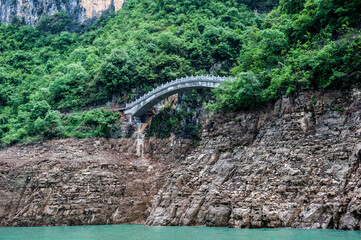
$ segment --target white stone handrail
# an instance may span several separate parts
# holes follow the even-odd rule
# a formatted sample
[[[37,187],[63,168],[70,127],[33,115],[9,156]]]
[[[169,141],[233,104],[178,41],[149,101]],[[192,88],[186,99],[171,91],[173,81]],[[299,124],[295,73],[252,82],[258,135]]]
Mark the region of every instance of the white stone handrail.
[[[129,120],[137,118],[138,119],[142,118],[148,111],[152,107],[162,100],[177,93],[188,90],[195,89],[214,88],[218,87],[221,82],[227,80],[233,80],[233,78],[213,76],[193,76],[175,80],[162,85],[156,88],[129,104],[126,104],[125,108],[122,109]]]
[[[188,77],[175,80],[164,84],[154,89],[141,97],[130,103],[128,104],[127,102],[125,109],[129,109],[135,106],[148,98],[153,95],[165,90],[166,89],[172,86],[177,86],[175,85],[182,84],[192,82],[202,81],[203,82],[210,82],[219,83],[225,80],[230,79],[234,79],[232,78],[227,77],[211,76],[190,76],[192,77]]]

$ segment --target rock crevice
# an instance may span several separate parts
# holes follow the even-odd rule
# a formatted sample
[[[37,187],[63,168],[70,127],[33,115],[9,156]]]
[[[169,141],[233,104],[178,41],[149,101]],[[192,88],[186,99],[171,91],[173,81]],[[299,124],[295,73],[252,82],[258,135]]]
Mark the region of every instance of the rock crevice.
[[[141,156],[137,155],[137,139],[95,139],[79,140],[71,139],[50,141],[39,145],[17,146],[0,151],[0,226],[27,226],[144,223],[151,225],[214,226],[224,226],[244,228],[279,227],[306,228],[328,228],[354,230],[361,230],[361,92],[359,86],[346,91],[308,91],[292,97],[284,97],[270,107],[251,111],[211,116],[203,122],[200,142],[195,147],[191,140],[143,138]]]
[[[227,226],[245,228],[276,227],[313,228],[360,229],[361,183],[360,155],[361,133],[361,118],[360,91],[358,87],[348,91],[305,92],[295,97],[284,97],[271,108],[234,114],[226,116],[215,115],[204,124],[201,143],[167,178],[160,194],[156,195],[147,224],[152,225],[190,225]]]
[[[35,0],[0,0],[0,22],[5,23],[9,23],[14,17],[18,17],[19,19],[23,19],[26,24],[33,25],[37,23],[43,15],[51,15],[59,11],[63,11],[78,22],[83,23],[90,19],[98,17],[104,12],[110,10],[116,11],[122,8],[122,6],[125,0],[77,0],[73,1],[59,0],[47,0],[43,1]]]

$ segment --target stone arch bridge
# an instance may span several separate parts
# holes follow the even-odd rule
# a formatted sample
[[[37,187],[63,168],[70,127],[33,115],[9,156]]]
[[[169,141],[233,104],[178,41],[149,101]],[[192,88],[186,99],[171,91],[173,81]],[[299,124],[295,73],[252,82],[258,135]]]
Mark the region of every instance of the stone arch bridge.
[[[149,92],[143,96],[136,100],[131,103],[127,104],[119,110],[123,111],[129,121],[132,121],[132,119],[139,119],[145,115],[151,107],[170,96],[183,91],[192,89],[213,88],[218,87],[221,82],[228,79],[232,79],[233,78],[210,76],[193,76],[191,77],[183,78],[172,81],[162,85]]]

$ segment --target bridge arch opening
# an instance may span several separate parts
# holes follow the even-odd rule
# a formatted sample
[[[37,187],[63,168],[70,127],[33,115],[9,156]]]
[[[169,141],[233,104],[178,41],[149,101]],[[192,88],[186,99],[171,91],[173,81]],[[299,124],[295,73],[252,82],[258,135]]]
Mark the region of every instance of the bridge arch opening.
[[[192,77],[181,79],[176,80],[163,85],[146,94],[140,98],[129,104],[126,104],[124,111],[125,114],[130,121],[134,118],[139,119],[143,118],[149,110],[158,103],[163,100],[177,93],[183,92],[188,90],[197,89],[206,89],[218,87],[220,83],[228,78],[223,77],[203,76],[199,76],[195,77]]]

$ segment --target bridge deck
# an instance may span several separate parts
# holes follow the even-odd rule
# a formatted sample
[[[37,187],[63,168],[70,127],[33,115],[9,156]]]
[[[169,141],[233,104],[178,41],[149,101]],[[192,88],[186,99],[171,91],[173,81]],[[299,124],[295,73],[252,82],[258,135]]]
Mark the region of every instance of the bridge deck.
[[[183,78],[172,81],[162,85],[154,89],[131,103],[123,105],[118,109],[126,112],[124,113],[130,115],[133,117],[140,117],[146,113],[149,109],[160,101],[176,93],[184,91],[189,89],[210,88],[214,88],[218,86],[222,82],[226,80],[232,80],[233,78],[222,77],[210,76],[193,76],[191,77]]]

